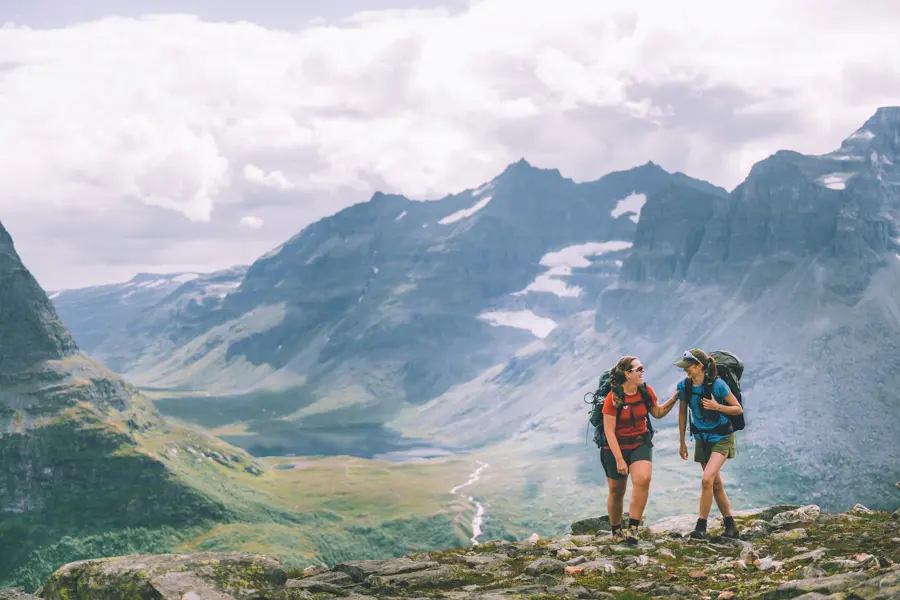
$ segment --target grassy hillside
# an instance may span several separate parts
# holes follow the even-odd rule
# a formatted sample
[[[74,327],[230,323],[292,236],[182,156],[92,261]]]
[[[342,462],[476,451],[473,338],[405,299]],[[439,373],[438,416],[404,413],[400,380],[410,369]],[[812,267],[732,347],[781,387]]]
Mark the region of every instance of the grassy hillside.
[[[0,586],[21,585],[31,590],[62,564],[75,560],[132,553],[232,549],[264,550],[296,566],[374,556],[392,556],[420,548],[459,546],[470,536],[471,507],[448,490],[465,479],[474,466],[466,460],[445,460],[427,464],[397,464],[338,457],[323,459],[276,459],[262,462],[212,436],[164,421],[139,392],[83,355],[48,363],[3,385],[0,418],[7,430],[0,440]]]

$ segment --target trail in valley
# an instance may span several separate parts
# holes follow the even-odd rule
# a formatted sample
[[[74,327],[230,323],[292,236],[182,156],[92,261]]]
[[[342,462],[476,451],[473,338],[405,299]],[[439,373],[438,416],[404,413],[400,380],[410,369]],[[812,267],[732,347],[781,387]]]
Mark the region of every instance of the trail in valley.
[[[473,545],[478,545],[477,539],[482,533],[482,526],[484,522],[485,509],[483,505],[471,496],[467,496],[467,500],[473,504],[475,511],[472,521],[472,531],[473,535],[470,539]],[[455,487],[450,490],[451,494],[459,494],[459,490],[476,482],[480,477],[483,470],[490,465],[478,460],[479,466],[470,476],[466,482]]]

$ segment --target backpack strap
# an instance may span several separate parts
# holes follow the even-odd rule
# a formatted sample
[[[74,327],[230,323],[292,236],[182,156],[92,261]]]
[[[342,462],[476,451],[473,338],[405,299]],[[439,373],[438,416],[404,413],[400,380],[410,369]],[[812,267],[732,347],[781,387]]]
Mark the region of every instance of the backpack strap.
[[[652,400],[648,391],[646,383],[639,385],[638,390],[648,410],[648,413],[652,405]]]
[[[687,412],[690,438],[693,442],[695,432],[697,431],[691,416],[690,404],[694,395],[693,388],[693,383],[690,377],[685,377],[683,384],[683,399],[687,404],[688,408]]]
[[[706,375],[704,379],[703,390],[703,397],[707,397],[714,398],[713,393],[714,382],[709,380],[711,379]]]
[[[647,440],[648,445],[652,448],[653,446],[652,439],[655,433],[652,424],[650,410],[652,406],[652,399],[645,383],[638,387],[646,408],[646,422],[648,439]]]

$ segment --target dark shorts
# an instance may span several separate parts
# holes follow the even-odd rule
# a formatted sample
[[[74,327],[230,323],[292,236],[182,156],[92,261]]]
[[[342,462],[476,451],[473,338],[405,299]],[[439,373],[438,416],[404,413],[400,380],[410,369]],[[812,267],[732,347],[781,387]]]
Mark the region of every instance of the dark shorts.
[[[644,460],[652,462],[652,446],[645,442],[633,449],[627,450],[622,450],[622,455],[626,464],[630,466],[633,462]],[[601,462],[607,477],[611,479],[618,480],[626,479],[626,476],[618,473],[614,454],[609,449],[601,449]]]
[[[703,464],[709,461],[710,456],[713,452],[717,452],[725,456],[729,459],[736,457],[736,448],[734,434],[732,433],[727,437],[715,442],[703,442],[699,437],[695,437],[695,442],[694,461]]]

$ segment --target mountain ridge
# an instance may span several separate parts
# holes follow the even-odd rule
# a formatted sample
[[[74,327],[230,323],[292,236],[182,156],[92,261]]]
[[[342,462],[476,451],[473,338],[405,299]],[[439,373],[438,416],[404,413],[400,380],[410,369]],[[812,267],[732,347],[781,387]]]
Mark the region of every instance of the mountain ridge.
[[[191,420],[197,409],[176,397],[200,389],[230,399],[227,403],[265,407],[270,417],[262,419],[243,410],[251,435],[226,438],[258,452],[310,452],[310,444],[299,440],[319,438],[323,428],[377,426],[404,404],[419,404],[478,372],[480,364],[512,353],[550,325],[553,315],[569,315],[612,279],[618,254],[629,244],[646,195],[678,182],[724,195],[725,191],[682,175],[672,175],[654,163],[609,174],[593,182],[576,183],[553,169],[537,169],[522,159],[485,184],[436,201],[413,201],[399,195],[376,193],[369,202],[356,204],[314,223],[250,265],[240,283],[214,309],[201,314],[187,327],[178,323],[148,335],[129,335],[129,343],[142,343],[147,350],[140,359],[117,369],[137,384],[158,390],[157,405],[167,414]],[[601,258],[587,261],[607,278],[582,277],[578,267],[540,264],[544,261],[576,261],[572,250],[600,254]],[[345,442],[341,452],[359,452],[362,430]],[[107,362],[114,362],[110,343],[93,350]],[[385,450],[401,449],[411,443],[394,439]],[[261,393],[272,395],[272,402],[251,398]],[[587,285],[565,286],[566,277]],[[268,451],[259,442],[271,443],[280,438]]]

